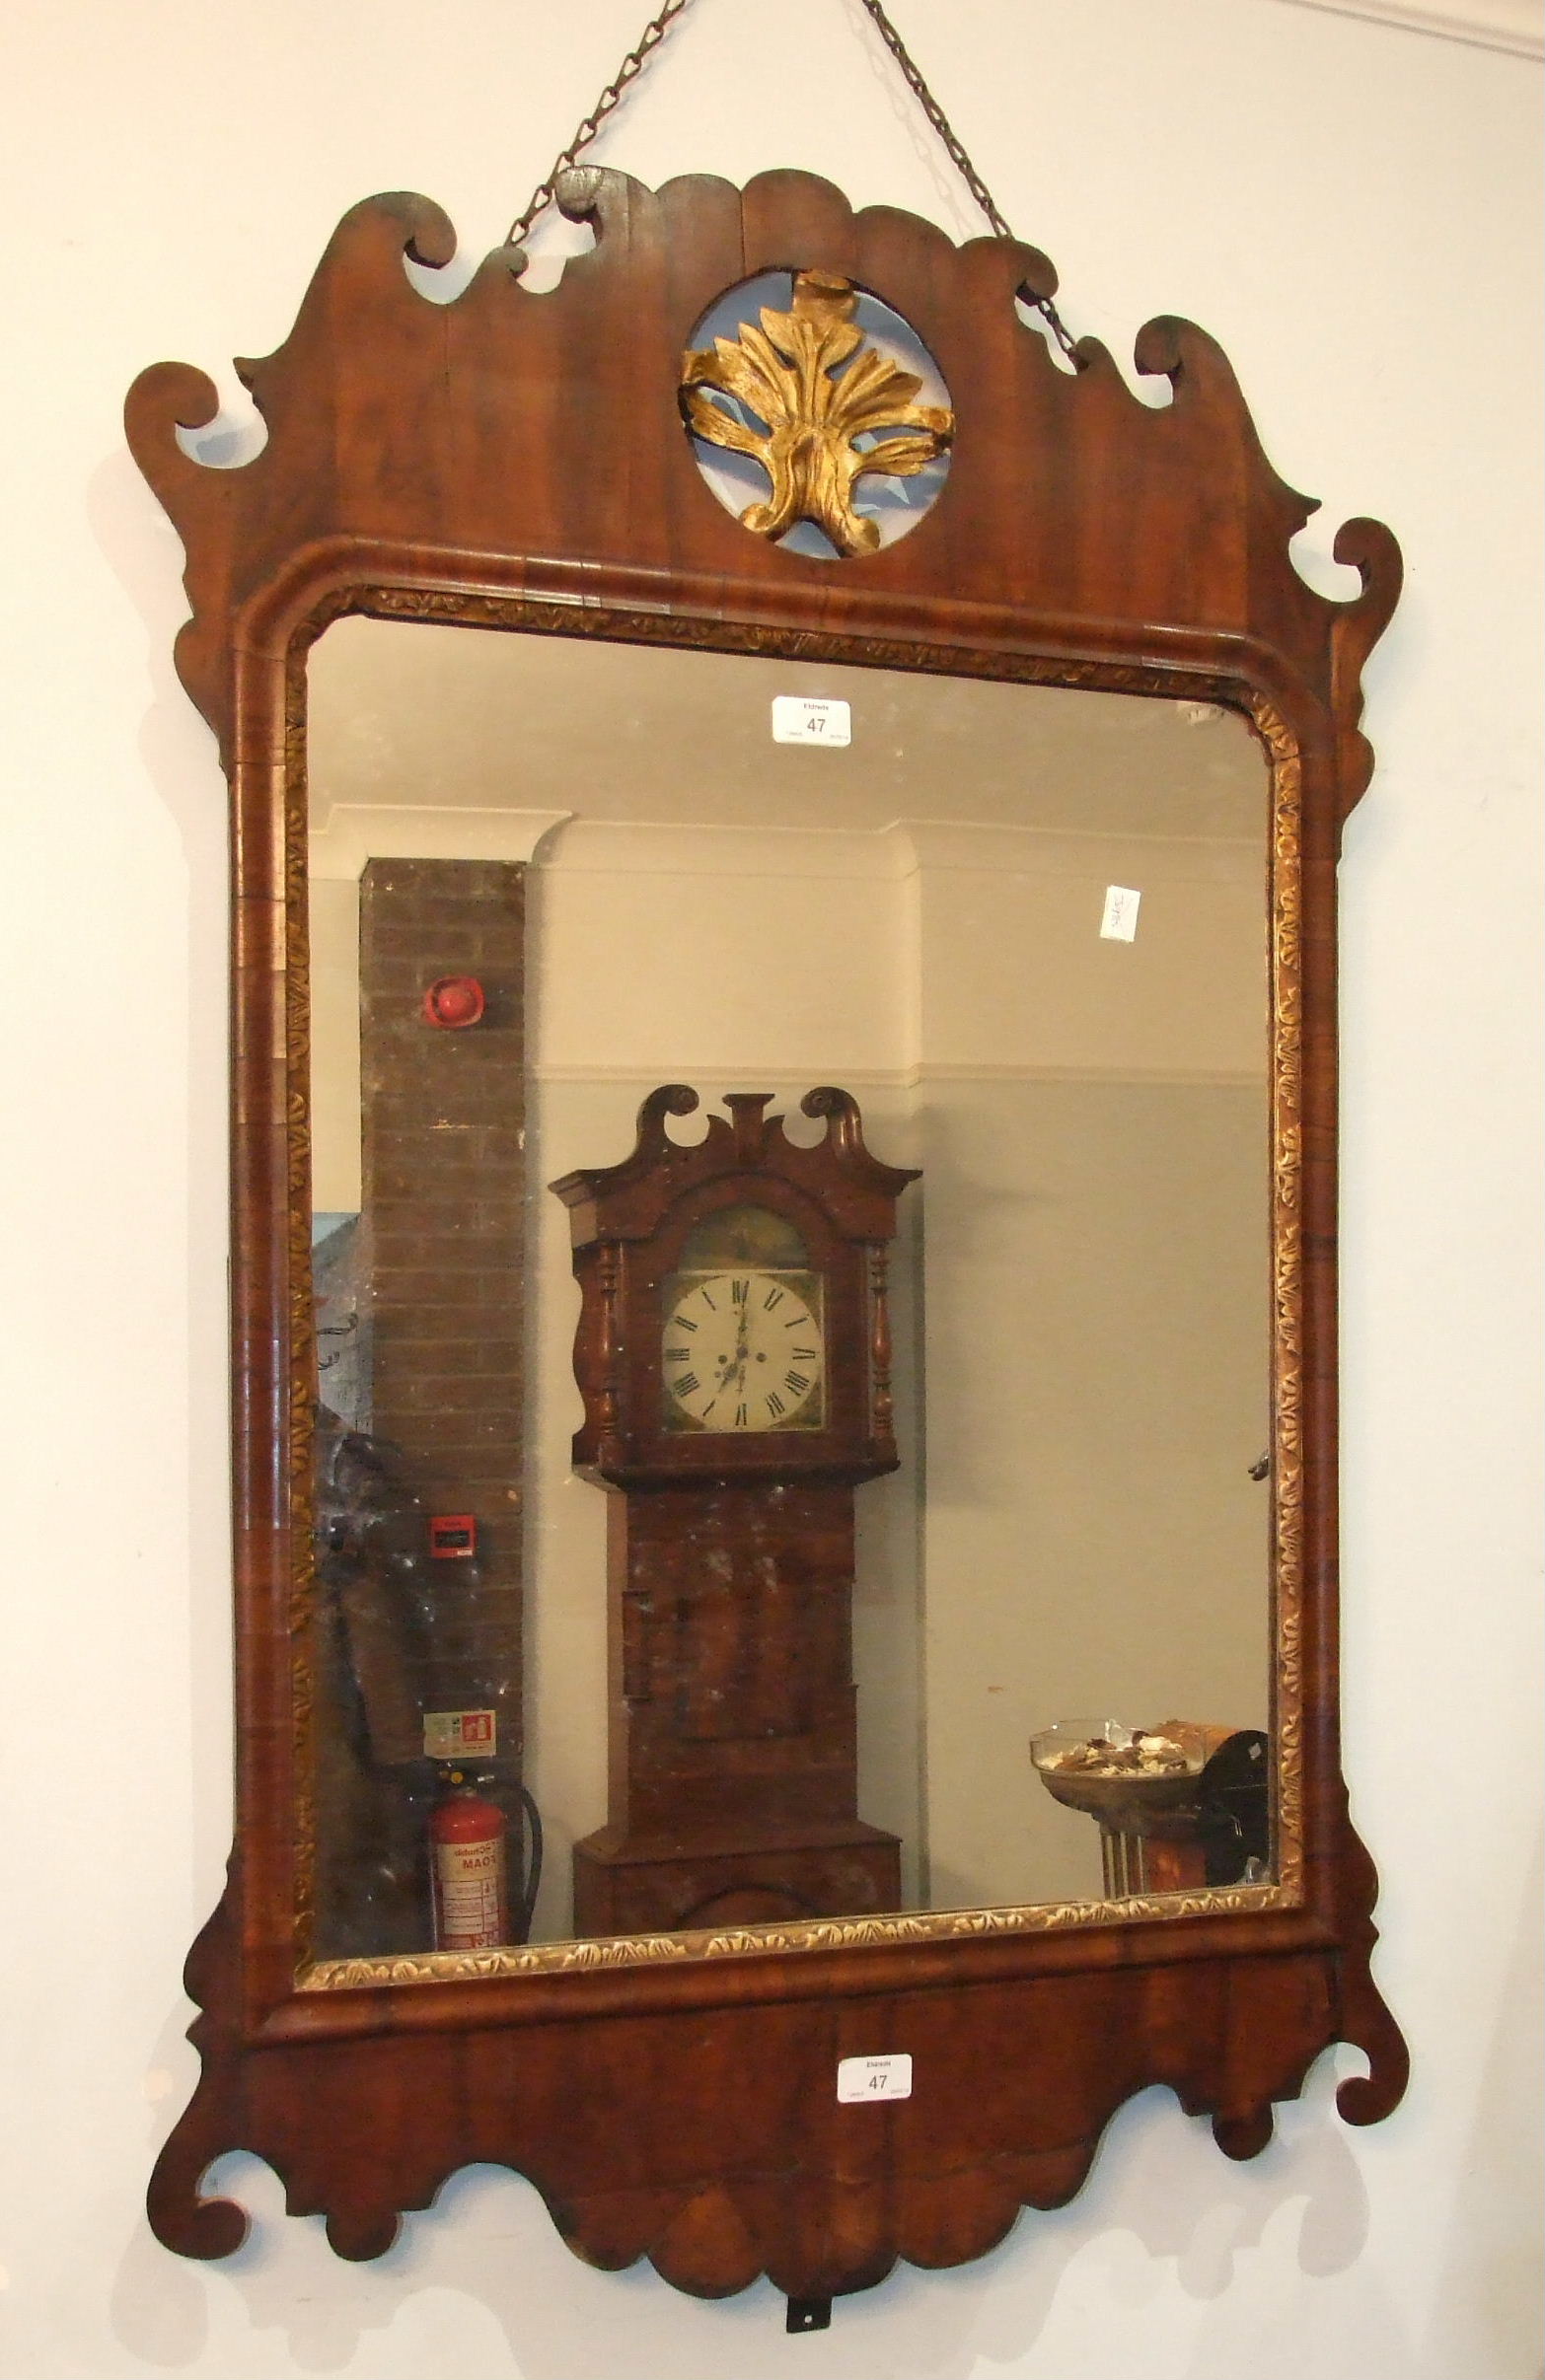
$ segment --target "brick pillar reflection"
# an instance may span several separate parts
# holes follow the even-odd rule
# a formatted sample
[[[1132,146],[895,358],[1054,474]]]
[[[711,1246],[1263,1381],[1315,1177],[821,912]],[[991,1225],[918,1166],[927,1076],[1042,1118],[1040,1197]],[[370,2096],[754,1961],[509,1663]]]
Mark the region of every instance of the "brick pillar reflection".
[[[518,1767],[521,1747],[521,1623],[524,869],[506,863],[373,859],[361,877],[360,947],[363,1204],[372,1249],[373,1431],[399,1448],[427,1514],[472,1513],[478,1521],[478,1559],[430,1563],[434,1602],[433,1650],[422,1701],[430,1709],[493,1708],[497,1714],[499,1764]],[[426,986],[443,975],[477,976],[487,999],[482,1019],[465,1030],[435,1028],[422,1013]]]

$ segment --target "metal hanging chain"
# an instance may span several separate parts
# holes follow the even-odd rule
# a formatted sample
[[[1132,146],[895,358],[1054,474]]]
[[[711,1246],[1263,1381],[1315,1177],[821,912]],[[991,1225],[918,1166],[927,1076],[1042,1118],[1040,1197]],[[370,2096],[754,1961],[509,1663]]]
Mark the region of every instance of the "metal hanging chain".
[[[906,82],[979,207],[999,239],[1013,243],[1016,236],[1001,213],[886,13],[880,0],[862,0],[862,4],[896,62]],[[1062,350],[1071,359],[1075,357],[1075,346],[1051,299],[1025,292],[1025,302],[1041,313]]]
[[[648,23],[634,49],[626,53],[612,83],[606,86],[590,114],[585,117],[539,186],[521,216],[512,224],[505,245],[513,247],[523,245],[537,216],[553,200],[556,180],[575,165],[579,153],[594,140],[601,126],[613,112],[655,49],[661,44],[674,22],[683,14],[690,0],[666,0],[656,17]]]
[[[646,27],[634,49],[626,53],[613,82],[608,85],[508,232],[506,246],[523,245],[538,215],[552,201],[558,177],[572,168],[686,8],[691,0],[667,0]],[[996,237],[1011,242],[1016,238],[878,0],[860,0],[910,89]],[[1075,346],[1051,299],[1025,292],[1025,301],[1042,315],[1061,348],[1070,358],[1075,358]]]

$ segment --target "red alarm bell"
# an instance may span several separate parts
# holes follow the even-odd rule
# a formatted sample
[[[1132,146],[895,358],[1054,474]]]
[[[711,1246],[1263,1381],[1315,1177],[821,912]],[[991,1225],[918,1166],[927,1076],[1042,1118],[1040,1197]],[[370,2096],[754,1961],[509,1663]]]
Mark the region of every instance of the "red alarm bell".
[[[423,1015],[431,1025],[444,1029],[462,1029],[478,1023],[484,1014],[485,999],[482,987],[477,978],[469,975],[452,975],[436,979],[426,989],[423,1001]]]

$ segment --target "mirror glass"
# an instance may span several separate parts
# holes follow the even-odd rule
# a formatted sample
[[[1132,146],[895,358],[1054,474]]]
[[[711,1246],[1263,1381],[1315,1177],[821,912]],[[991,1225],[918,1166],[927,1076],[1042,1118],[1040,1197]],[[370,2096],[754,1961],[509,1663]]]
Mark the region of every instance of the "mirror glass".
[[[309,659],[314,1249],[319,1357],[315,1952],[323,1958],[572,1937],[574,1846],[619,1817],[609,1801],[608,1507],[619,1499],[573,1472],[575,1286],[567,1212],[547,1185],[628,1156],[639,1101],[660,1083],[692,1084],[702,1106],[668,1128],[690,1143],[729,1092],[768,1092],[795,1140],[822,1136],[798,1103],[815,1084],[849,1091],[878,1159],[920,1174],[900,1198],[890,1276],[899,1470],[858,1486],[850,1619],[858,1819],[899,1842],[899,1908],[939,1911],[1111,1899],[1266,1877],[1271,1648],[1268,767],[1243,719],[1208,705],[793,661],[349,618],[326,631]],[[754,1646],[769,1709],[798,1708],[803,1638],[786,1617]],[[732,1891],[703,1902],[699,1925],[797,1912]],[[872,1887],[809,1914],[869,1913]]]

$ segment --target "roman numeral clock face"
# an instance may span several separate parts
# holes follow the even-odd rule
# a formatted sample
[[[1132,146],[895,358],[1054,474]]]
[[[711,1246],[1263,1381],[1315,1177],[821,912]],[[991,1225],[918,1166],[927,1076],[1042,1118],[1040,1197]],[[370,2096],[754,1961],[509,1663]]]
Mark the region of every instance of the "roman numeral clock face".
[[[812,1272],[744,1267],[725,1270],[678,1272],[666,1285],[662,1355],[667,1427],[732,1433],[820,1429],[825,1423],[825,1359],[820,1277]]]

